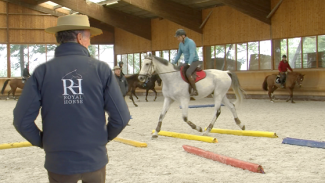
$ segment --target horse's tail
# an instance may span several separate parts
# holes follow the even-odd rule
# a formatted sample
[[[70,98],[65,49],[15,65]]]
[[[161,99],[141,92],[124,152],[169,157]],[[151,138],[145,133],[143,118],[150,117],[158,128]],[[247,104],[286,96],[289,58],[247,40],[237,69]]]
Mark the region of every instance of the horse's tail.
[[[3,87],[1,91],[1,94],[3,94],[5,89],[7,85],[10,80],[11,79],[7,79],[4,83]]]
[[[238,105],[239,106],[243,101],[245,97],[245,92],[240,85],[238,78],[236,74],[232,72],[228,72],[228,75],[231,77],[232,81],[232,86],[234,93],[235,91],[236,98],[235,105]]]
[[[267,86],[267,78],[270,76],[266,76],[263,83],[262,88],[263,86],[263,90],[268,91]]]

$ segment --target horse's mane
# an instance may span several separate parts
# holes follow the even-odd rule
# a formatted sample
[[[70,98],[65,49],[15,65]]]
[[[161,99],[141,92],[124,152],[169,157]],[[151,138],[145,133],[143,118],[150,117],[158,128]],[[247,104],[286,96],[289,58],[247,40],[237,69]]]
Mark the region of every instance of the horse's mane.
[[[167,65],[171,64],[169,61],[163,58],[159,57],[153,56],[155,59],[164,65],[169,66]],[[172,64],[175,70],[180,71],[180,68],[173,64]],[[151,59],[150,57],[149,59]]]

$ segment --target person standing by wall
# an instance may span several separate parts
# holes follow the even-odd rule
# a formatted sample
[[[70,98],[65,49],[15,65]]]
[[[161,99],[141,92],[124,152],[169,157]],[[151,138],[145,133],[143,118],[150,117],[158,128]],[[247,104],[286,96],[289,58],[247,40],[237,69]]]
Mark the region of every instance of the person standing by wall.
[[[14,110],[14,117],[13,124],[17,131],[34,146],[43,148],[45,152],[45,167],[47,170],[50,183],[55,182],[76,182],[81,179],[84,182],[89,182],[104,183],[106,175],[106,165],[108,162],[108,158],[106,145],[118,135],[124,128],[127,124],[130,118],[130,113],[121,93],[118,84],[112,71],[108,65],[104,62],[91,58],[87,48],[90,44],[90,37],[98,35],[103,32],[99,29],[90,26],[87,15],[66,15],[58,18],[57,26],[48,28],[44,31],[55,34],[59,46],[55,49],[55,57],[51,60],[37,67],[28,81],[25,86]],[[42,131],[37,127],[34,122],[38,115],[41,107],[42,127]],[[109,115],[107,124],[105,117],[105,111]]]
[[[23,78],[23,82],[25,82],[30,76],[29,69],[29,65],[27,62],[26,66],[23,71],[23,76],[22,74]]]
[[[124,63],[121,61],[117,64],[119,64],[120,70],[122,76],[126,76],[125,75],[123,72],[123,67]]]
[[[114,70],[114,73],[117,81],[121,90],[123,97],[125,97],[128,91],[128,83],[124,75],[122,75],[121,67],[119,66],[115,66],[113,70]]]

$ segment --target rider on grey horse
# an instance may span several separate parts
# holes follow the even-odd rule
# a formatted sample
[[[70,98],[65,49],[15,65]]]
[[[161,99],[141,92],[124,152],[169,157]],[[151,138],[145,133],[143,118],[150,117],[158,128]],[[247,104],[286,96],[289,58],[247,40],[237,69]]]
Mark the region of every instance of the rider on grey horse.
[[[193,89],[190,95],[192,96],[196,96],[198,95],[198,91],[197,91],[194,78],[190,76],[195,72],[195,71],[198,66],[201,65],[201,61],[199,61],[198,55],[196,50],[196,46],[195,42],[191,39],[187,37],[186,32],[182,29],[178,29],[176,32],[175,36],[180,43],[179,44],[179,48],[177,54],[172,63],[175,64],[177,63],[183,52],[184,56],[185,64],[190,64],[190,66],[186,72],[186,75],[190,84]]]

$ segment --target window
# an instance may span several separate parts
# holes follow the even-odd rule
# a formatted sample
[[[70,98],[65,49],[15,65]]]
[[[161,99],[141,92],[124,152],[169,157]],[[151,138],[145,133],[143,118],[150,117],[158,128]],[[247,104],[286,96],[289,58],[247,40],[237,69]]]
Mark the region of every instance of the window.
[[[217,45],[216,47],[215,45],[215,66],[216,66],[215,68],[220,70],[224,70],[225,68],[225,63],[226,65],[225,58],[225,46],[221,45]]]
[[[259,42],[248,42],[248,57],[249,62],[248,64],[249,66],[248,70],[259,70]]]
[[[122,60],[123,64],[122,71],[124,74],[127,74],[127,65],[128,67],[127,60],[128,62],[127,54],[123,54],[122,56]]]
[[[0,77],[7,77],[7,45],[5,44],[0,44]]]
[[[247,70],[247,43],[243,43],[241,44],[237,44],[237,70]]]
[[[28,61],[29,65],[29,72],[32,73],[34,73],[33,72],[37,66],[41,64],[46,62],[46,53],[47,45],[29,45],[28,48],[29,57]]]
[[[99,60],[99,45],[90,45],[88,48],[88,49],[90,56],[94,58]]]
[[[196,49],[199,59],[199,61],[203,61],[203,47],[197,47]]]
[[[140,54],[139,53],[135,53],[134,56],[134,66],[133,64],[134,68],[134,72],[135,74],[140,72]]]
[[[312,36],[310,37],[304,37],[302,38],[303,46],[303,56],[302,60],[303,68],[316,68],[317,66],[317,53],[316,36]]]
[[[98,57],[99,59],[100,60],[106,62],[112,69],[114,66],[114,46],[112,45],[98,45],[99,53]],[[124,70],[123,73],[125,73]]]
[[[167,60],[169,61],[170,60],[169,57],[169,50],[163,50],[162,53],[162,57]]]
[[[282,59],[282,55],[288,55],[287,52],[287,39],[277,39],[279,40],[275,40],[273,41],[274,47],[274,69],[276,69],[276,71],[279,64]]]
[[[287,57],[289,63],[292,68],[302,68],[301,54],[301,50],[302,40],[301,38],[290,38],[292,39],[288,39],[288,47],[289,53]]]
[[[321,68],[325,68],[325,35],[320,35],[322,36],[318,36],[318,67]]]
[[[128,54],[127,70],[128,70],[127,74],[134,74],[134,70],[132,69],[134,69],[134,65],[133,54]]]
[[[10,47],[10,58],[11,64],[10,62],[11,72],[11,77],[21,77],[25,66],[28,62],[28,45],[11,44]]]
[[[177,50],[175,49],[171,50],[170,51],[170,60],[171,62],[174,61],[174,57],[175,58],[177,54]]]
[[[272,69],[271,60],[271,40],[267,40],[263,41],[260,41],[260,56],[259,54],[260,58],[259,58],[260,60],[260,70],[267,69]]]
[[[226,67],[227,69],[225,70],[236,70],[236,53],[235,55],[236,50],[235,46],[237,45],[233,44],[227,44],[226,47]]]

